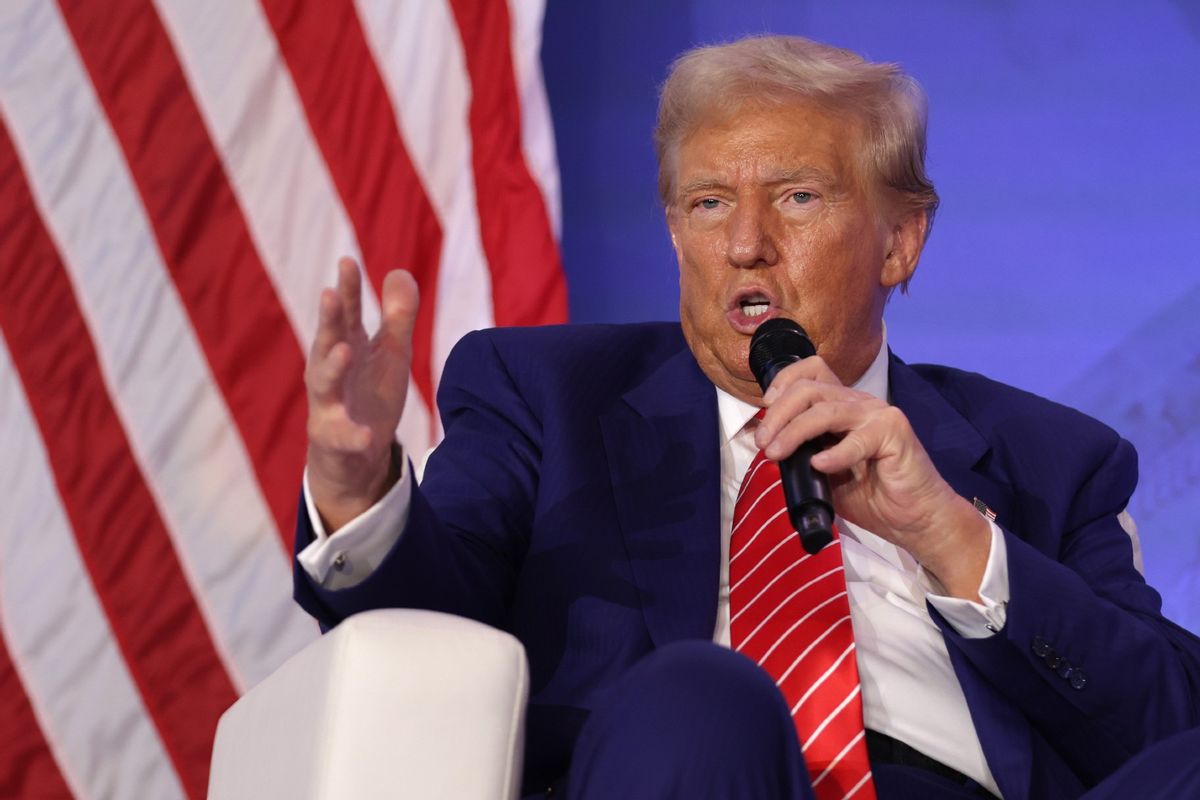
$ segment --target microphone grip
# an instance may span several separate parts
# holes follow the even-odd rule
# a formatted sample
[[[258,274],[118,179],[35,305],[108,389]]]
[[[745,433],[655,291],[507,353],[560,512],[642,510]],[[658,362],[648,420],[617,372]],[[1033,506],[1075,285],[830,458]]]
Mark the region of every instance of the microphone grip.
[[[781,481],[790,520],[799,536],[803,547],[808,554],[815,554],[833,540],[833,510],[827,476],[811,467],[811,457],[822,449],[821,440],[812,440],[802,443],[793,454],[779,462]]]
[[[803,547],[808,554],[815,554],[833,540],[833,510],[827,476],[811,467],[811,457],[823,449],[825,436],[801,444],[793,454],[779,462],[781,481],[790,520],[799,536]],[[759,380],[764,392],[779,371],[792,363],[792,359],[782,359],[769,362],[763,366]]]

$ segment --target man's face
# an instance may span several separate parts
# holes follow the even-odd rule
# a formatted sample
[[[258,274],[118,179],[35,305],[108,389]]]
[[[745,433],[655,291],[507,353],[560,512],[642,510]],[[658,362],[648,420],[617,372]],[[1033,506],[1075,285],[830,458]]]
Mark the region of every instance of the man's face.
[[[747,105],[727,118],[702,126],[682,141],[676,154],[675,197],[666,214],[680,268],[681,320],[684,334],[703,371],[717,386],[752,403],[761,394],[747,365],[750,336],[760,323],[777,315],[792,318],[806,330],[820,354],[844,383],[856,381],[878,352],[882,336],[881,317],[889,289],[911,274],[920,245],[902,265],[893,251],[899,228],[883,213],[855,158],[861,143],[857,125],[808,105],[767,106]]]

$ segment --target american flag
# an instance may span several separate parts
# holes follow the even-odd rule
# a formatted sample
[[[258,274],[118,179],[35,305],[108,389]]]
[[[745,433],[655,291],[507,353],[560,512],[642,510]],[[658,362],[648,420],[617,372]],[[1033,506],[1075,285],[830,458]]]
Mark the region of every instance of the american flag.
[[[358,257],[371,288],[363,308],[370,328],[378,318],[377,293],[386,270],[399,266],[414,272],[422,291],[410,396],[398,434],[409,449],[420,452],[439,437],[431,402],[444,358],[461,333],[478,327],[564,321],[567,298],[557,248],[558,176],[539,59],[544,0],[2,0],[0,21],[0,797],[203,797],[216,719],[240,695],[319,634],[290,598],[290,546],[305,448],[303,370],[322,286],[332,285],[338,255]]]

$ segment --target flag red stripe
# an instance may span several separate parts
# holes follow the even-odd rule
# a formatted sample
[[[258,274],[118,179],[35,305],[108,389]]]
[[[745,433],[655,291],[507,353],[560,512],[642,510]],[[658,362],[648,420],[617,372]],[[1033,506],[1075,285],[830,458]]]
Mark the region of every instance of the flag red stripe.
[[[0,759],[0,797],[13,798],[71,798],[71,793],[44,738],[18,675],[11,661],[4,643],[0,638],[0,739],[4,744],[4,758]],[[6,180],[0,173],[0,184]]]
[[[236,699],[236,692],[218,657],[173,550],[167,530],[132,453],[104,383],[90,336],[60,256],[39,217],[6,126],[0,123],[0,230],[0,324],[47,450],[55,480],[83,560],[135,684],[189,795],[204,797],[211,742],[220,713]]]
[[[568,316],[566,287],[558,250],[542,196],[526,164],[521,146],[521,109],[516,88],[511,47],[511,23],[506,0],[451,0],[472,86],[472,98],[469,118],[478,215],[482,242],[492,278],[494,318],[497,325],[526,325],[565,322]]]
[[[435,302],[443,233],[441,225],[405,146],[388,94],[368,45],[361,23],[351,0],[262,0],[262,5],[279,42],[284,59],[292,75],[311,128],[356,233],[362,251],[365,270],[377,293],[381,293],[383,278],[390,269],[403,268],[413,273],[421,290],[421,303],[414,332],[413,379],[428,408],[434,408],[432,349]]]
[[[305,447],[304,356],[250,236],[243,215],[157,13],[148,0],[110,0],[104,3],[61,0],[62,13],[127,161],[152,225],[160,250],[241,437],[288,552],[294,523]]]

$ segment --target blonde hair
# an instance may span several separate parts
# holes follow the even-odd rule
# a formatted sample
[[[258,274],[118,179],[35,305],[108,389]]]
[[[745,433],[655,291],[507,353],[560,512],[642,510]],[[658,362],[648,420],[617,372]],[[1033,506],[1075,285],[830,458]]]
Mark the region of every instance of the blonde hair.
[[[730,43],[696,48],[683,54],[674,63],[661,90],[654,140],[659,166],[659,192],[665,206],[673,202],[676,153],[681,141],[712,117],[732,114],[747,103],[780,104],[811,102],[828,111],[859,120],[864,134],[863,174],[892,189],[902,209],[927,213],[927,232],[940,200],[925,170],[927,103],[923,89],[895,63],[870,63],[854,52],[793,36],[755,36]]]

